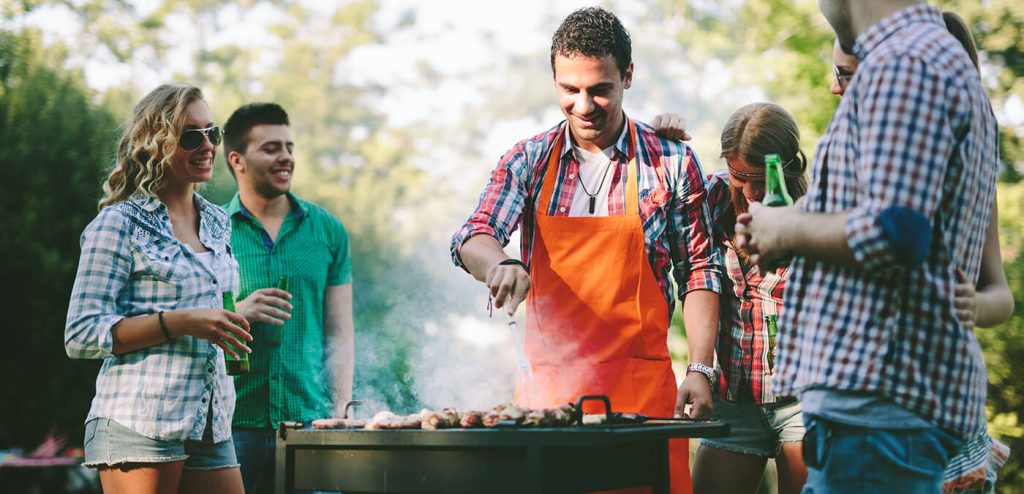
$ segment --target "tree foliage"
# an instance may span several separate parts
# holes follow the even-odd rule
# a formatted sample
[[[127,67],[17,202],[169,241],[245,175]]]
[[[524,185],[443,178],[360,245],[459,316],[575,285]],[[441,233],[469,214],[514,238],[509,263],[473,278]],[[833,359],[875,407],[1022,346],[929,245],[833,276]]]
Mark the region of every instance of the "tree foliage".
[[[0,301],[0,313],[4,313],[4,334],[8,355],[0,361],[0,375],[6,376],[0,390],[0,424],[0,443],[26,446],[39,440],[53,423],[74,437],[81,435],[81,424],[94,392],[93,381],[99,362],[68,359],[63,350],[64,317],[77,265],[80,232],[96,213],[103,171],[112,160],[117,124],[109,112],[94,103],[79,74],[58,69],[67,55],[61,46],[43,49],[38,33],[30,31],[18,34],[0,31],[0,181],[5,189],[0,198],[0,268],[7,289]]]

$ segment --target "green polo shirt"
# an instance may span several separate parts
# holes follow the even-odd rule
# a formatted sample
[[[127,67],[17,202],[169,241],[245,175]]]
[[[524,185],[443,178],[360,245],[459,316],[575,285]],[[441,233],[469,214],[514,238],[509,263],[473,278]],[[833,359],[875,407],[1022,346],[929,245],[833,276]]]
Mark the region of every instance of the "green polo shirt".
[[[256,289],[276,287],[281,275],[289,276],[293,308],[290,319],[282,327],[268,324],[253,324],[249,372],[235,378],[237,397],[233,425],[240,427],[271,428],[281,421],[307,421],[331,416],[333,410],[330,384],[325,369],[324,300],[326,287],[351,283],[350,251],[347,234],[341,222],[328,212],[289,193],[292,210],[283,223],[276,239],[272,239],[260,223],[242,204],[237,194],[225,207],[232,221],[231,247],[240,267],[240,288],[236,298],[243,299]]]

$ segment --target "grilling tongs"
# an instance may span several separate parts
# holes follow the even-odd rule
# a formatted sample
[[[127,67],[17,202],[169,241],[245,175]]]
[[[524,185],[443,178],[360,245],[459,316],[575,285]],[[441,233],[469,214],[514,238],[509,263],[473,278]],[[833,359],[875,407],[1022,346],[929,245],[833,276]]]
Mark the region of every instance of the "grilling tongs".
[[[516,349],[518,357],[520,370],[527,377],[526,390],[526,395],[527,402],[530,402],[530,394],[538,387],[532,370],[532,366],[525,352],[518,328],[517,324],[511,314],[506,313],[508,320],[508,326],[512,336]]]

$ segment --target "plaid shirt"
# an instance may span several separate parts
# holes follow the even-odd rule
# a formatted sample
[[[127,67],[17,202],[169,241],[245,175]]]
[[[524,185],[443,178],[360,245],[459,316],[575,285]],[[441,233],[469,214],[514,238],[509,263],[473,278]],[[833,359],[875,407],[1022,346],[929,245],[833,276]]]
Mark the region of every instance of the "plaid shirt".
[[[636,159],[639,170],[639,204],[648,260],[665,296],[671,315],[674,304],[670,271],[675,278],[680,300],[688,291],[700,289],[720,292],[719,261],[714,250],[710,233],[710,215],[705,199],[705,179],[696,155],[683,143],[659,138],[648,125],[635,121],[637,133]],[[534,211],[547,169],[547,161],[557,138],[566,135],[565,121],[545,132],[520,142],[503,156],[496,167],[476,209],[452,239],[451,254],[456,266],[463,266],[458,252],[464,242],[476,234],[492,235],[503,245],[507,245],[511,234],[522,224],[521,257],[529,264],[533,247]],[[565,145],[554,179],[556,185],[547,215],[568,216],[575,193],[584,193],[578,183],[579,163],[570,145]],[[626,172],[628,164],[629,133],[625,131],[615,145],[614,168],[608,201],[609,215],[623,215],[625,207]]]
[[[886,18],[861,34],[854,49],[861,64],[817,150],[811,186],[801,205],[805,211],[829,213],[848,212],[845,235],[860,267],[845,268],[798,256],[793,264],[782,317],[776,393],[787,396],[812,387],[878,393],[941,427],[966,437],[985,429],[986,370],[974,333],[960,324],[953,311],[955,268],[962,268],[970,280],[977,280],[999,163],[996,121],[978,75],[959,43],[948,33],[938,10],[920,3]],[[907,250],[892,247],[902,225],[889,214],[895,209],[925,218],[932,237],[921,264],[906,263]]]
[[[199,239],[214,253],[212,272],[199,260],[193,250],[174,237],[166,206],[157,199],[136,193],[131,199],[104,208],[86,228],[81,239],[82,253],[70,301],[65,332],[65,348],[70,358],[104,359],[96,381],[97,390],[87,419],[110,418],[144,436],[160,440],[200,440],[212,410],[214,442],[229,440],[235,399],[234,384],[225,371],[222,350],[208,340],[185,336],[118,356],[112,353],[113,338],[111,328],[122,319],[178,309],[222,308],[221,292],[239,287],[238,268],[229,248],[230,223],[225,212],[196,194],[192,197],[200,215]]]
[[[723,278],[723,296],[719,304],[720,322],[716,351],[719,396],[730,401],[752,401],[759,405],[774,403],[777,397],[771,391],[772,372],[768,362],[769,346],[767,323],[769,316],[779,316],[789,268],[783,267],[762,273],[757,265],[742,263],[736,249],[721,223],[731,207],[728,170],[720,170],[708,176],[708,199],[717,246],[724,259],[726,277]]]

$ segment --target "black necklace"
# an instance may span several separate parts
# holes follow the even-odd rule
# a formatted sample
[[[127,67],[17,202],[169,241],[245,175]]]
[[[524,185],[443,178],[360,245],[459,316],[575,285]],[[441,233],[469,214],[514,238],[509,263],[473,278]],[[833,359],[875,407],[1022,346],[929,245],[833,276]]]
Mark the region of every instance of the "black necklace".
[[[596,197],[603,187],[603,183],[607,178],[610,167],[612,162],[609,159],[600,182],[596,191],[592,194],[588,191],[583,180],[581,173],[577,173],[577,177],[584,192],[589,198],[589,212],[592,216],[595,212],[596,206]]]

